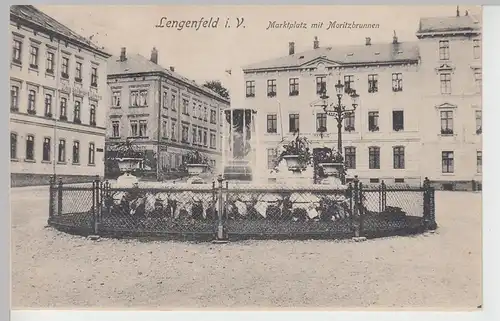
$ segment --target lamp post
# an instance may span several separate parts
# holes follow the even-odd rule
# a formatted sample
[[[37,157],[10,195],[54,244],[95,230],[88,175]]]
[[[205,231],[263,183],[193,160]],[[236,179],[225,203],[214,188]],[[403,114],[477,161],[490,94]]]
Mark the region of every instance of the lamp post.
[[[321,93],[319,106],[322,107],[326,115],[334,117],[337,122],[338,138],[337,147],[337,151],[341,158],[342,163],[344,163],[344,159],[342,155],[342,122],[345,118],[345,116],[355,111],[358,105],[358,100],[359,96],[354,89],[350,88],[348,90],[344,90],[344,86],[339,79],[335,87],[336,91],[337,101],[329,104],[329,96],[327,95],[327,91],[325,87],[323,87]],[[347,106],[343,104],[344,93],[351,97],[351,106]],[[345,179],[344,174],[342,178],[343,184]]]

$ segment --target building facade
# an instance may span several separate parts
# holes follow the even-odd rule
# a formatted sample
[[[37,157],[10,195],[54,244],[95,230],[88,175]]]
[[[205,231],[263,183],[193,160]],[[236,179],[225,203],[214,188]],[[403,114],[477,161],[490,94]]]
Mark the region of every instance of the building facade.
[[[153,48],[150,59],[137,54],[128,55],[123,47],[120,57],[112,58],[109,63],[108,80],[111,102],[111,106],[108,117],[107,144],[111,146],[129,141],[145,152],[149,160],[144,169],[157,178],[166,178],[180,169],[183,161],[183,155],[189,151],[196,150],[206,155],[217,170],[221,163],[222,138],[221,134],[222,124],[221,120],[222,110],[229,106],[229,101],[206,87],[201,86],[175,72],[173,67],[166,69],[158,64],[158,51]]]
[[[9,76],[10,87],[11,182],[12,186],[46,184],[50,176],[55,175],[69,181],[85,181],[104,174],[104,149],[107,100],[106,79],[107,59],[111,56],[86,39],[32,6],[26,5],[12,5],[10,11],[10,21],[9,30],[11,51]]]
[[[425,18],[421,20],[417,34],[421,58],[421,76],[423,88],[422,96],[424,109],[420,115],[422,126],[421,134],[422,144],[422,157],[421,161],[422,173],[446,189],[480,189],[482,178],[482,101],[481,97],[482,77],[481,50],[481,22],[477,16],[461,15],[458,11],[456,17],[438,18]]]
[[[267,158],[261,158],[260,169],[268,172],[273,168],[276,149],[281,141],[290,141],[297,131],[310,140],[313,148],[326,146],[335,149],[337,145],[337,124],[333,117],[327,116],[317,102],[321,88],[325,87],[332,103],[336,102],[335,84],[340,80],[346,88],[354,88],[359,95],[359,106],[343,120],[342,129],[343,154],[348,168],[348,177],[358,176],[361,181],[375,183],[383,180],[388,184],[400,183],[419,184],[426,176],[441,187],[449,183],[459,189],[472,188],[480,183],[480,159],[481,155],[480,120],[481,99],[477,90],[480,86],[474,77],[480,77],[480,59],[476,58],[480,27],[475,18],[467,15],[434,20],[422,19],[416,42],[400,42],[395,33],[392,40],[385,43],[372,44],[369,37],[364,44],[339,47],[320,47],[317,37],[308,51],[295,53],[295,43],[289,43],[287,56],[246,66],[243,70],[246,88],[246,106],[257,110],[258,118],[260,149],[257,154],[266,154]],[[448,29],[460,29],[465,23],[474,26],[474,31],[454,33],[441,33],[424,29],[429,25],[441,25],[438,21],[445,19]],[[447,39],[454,51],[453,62],[449,59],[441,60],[438,54],[442,39]],[[448,68],[453,69],[453,92],[441,93]],[[446,122],[443,117],[452,117],[448,124],[455,124],[454,132],[440,131]],[[459,155],[463,158],[456,166],[453,162],[444,170],[450,156],[456,160]],[[346,93],[343,98],[343,104],[350,108],[350,98]],[[452,109],[454,114],[441,113]]]

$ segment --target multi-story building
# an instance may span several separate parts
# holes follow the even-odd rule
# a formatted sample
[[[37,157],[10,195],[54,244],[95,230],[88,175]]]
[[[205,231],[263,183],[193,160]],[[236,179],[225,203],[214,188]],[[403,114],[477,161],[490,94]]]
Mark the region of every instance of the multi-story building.
[[[259,170],[270,170],[274,165],[276,148],[281,141],[289,141],[296,131],[310,139],[313,148],[326,146],[335,149],[337,145],[337,124],[333,117],[328,117],[317,103],[322,88],[326,88],[332,103],[336,102],[335,85],[340,79],[345,88],[354,88],[360,97],[358,108],[344,119],[342,129],[343,152],[348,170],[348,176],[358,175],[361,181],[376,183],[383,180],[387,183],[420,184],[424,177],[428,177],[438,185],[465,182],[471,186],[480,179],[481,144],[480,135],[481,130],[480,81],[480,26],[475,17],[467,15],[447,18],[422,18],[416,41],[400,42],[395,33],[391,42],[374,44],[368,37],[363,45],[321,47],[316,37],[310,50],[296,53],[294,43],[290,41],[288,55],[247,66],[243,69],[246,87],[246,107],[257,110],[259,133],[259,155],[268,155],[260,159]],[[346,93],[343,102],[348,108],[351,103]]]
[[[111,106],[108,117],[107,143],[110,145],[127,141],[133,141],[134,145],[143,150],[150,161],[147,169],[158,178],[165,177],[166,173],[177,170],[182,164],[182,156],[189,151],[196,150],[206,155],[211,161],[213,166],[217,168],[221,165],[222,140],[221,135],[222,124],[221,120],[222,110],[229,106],[229,101],[206,87],[199,85],[175,72],[173,67],[166,69],[158,64],[158,51],[153,47],[150,59],[137,54],[127,55],[126,48],[122,48],[120,57],[112,58],[108,65],[108,82],[111,99]]]
[[[106,61],[111,56],[102,49],[42,12],[30,5],[12,5],[10,11],[10,21],[9,30],[11,51],[9,76],[11,96],[10,100],[11,182],[12,186],[48,183],[49,176],[55,175],[69,181],[80,181],[104,175],[104,164],[105,120],[107,106]]]
[[[431,180],[448,189],[480,188],[482,177],[482,118],[481,89],[482,85],[481,42],[481,24],[480,17],[468,15],[461,15],[458,11],[455,17],[421,19],[417,35],[419,42],[421,61],[420,70],[423,102],[420,115],[422,148],[420,152],[421,156],[421,172]]]

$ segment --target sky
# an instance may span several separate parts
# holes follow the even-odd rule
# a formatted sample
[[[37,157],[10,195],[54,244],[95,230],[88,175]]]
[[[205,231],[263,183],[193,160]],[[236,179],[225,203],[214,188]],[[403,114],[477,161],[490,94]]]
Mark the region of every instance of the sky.
[[[287,55],[290,42],[295,42],[295,52],[312,49],[314,37],[318,37],[321,46],[331,46],[351,44],[364,44],[366,37],[371,37],[372,43],[391,42],[394,30],[400,41],[416,41],[415,33],[421,17],[452,16],[456,15],[456,6],[327,6],[323,5],[295,6],[245,6],[241,5],[229,6],[185,6],[175,5],[155,6],[103,5],[99,6],[83,5],[37,5],[38,8],[86,38],[94,34],[93,41],[102,46],[111,54],[119,55],[121,47],[127,47],[127,53],[138,53],[149,58],[152,48],[156,47],[159,53],[159,64],[165,67],[174,66],[177,73],[201,83],[207,80],[219,80],[224,84],[232,83],[241,71],[241,66]],[[220,18],[218,28],[193,29],[155,28],[162,16],[170,20],[194,20]],[[309,25],[321,21],[325,24],[323,29],[280,29],[272,28],[267,30],[270,21],[304,22]],[[350,22],[365,24],[379,24],[379,28],[363,29],[327,29],[329,21]],[[481,8],[476,6],[459,6],[462,16],[467,9],[470,14],[481,14]],[[230,79],[224,71],[229,69],[237,70]],[[223,28],[228,17],[232,28]],[[241,26],[236,28],[237,19],[243,19]],[[230,90],[235,86],[227,85]]]

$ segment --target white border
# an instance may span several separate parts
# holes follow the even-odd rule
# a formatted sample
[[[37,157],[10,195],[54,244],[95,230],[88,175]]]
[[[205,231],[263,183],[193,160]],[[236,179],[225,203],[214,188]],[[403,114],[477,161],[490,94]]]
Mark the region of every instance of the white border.
[[[499,106],[494,102],[500,87],[497,83],[500,78],[498,63],[500,56],[500,7],[489,6],[484,9],[483,24],[484,28],[483,82],[484,134],[483,142],[486,153],[484,160],[483,190],[484,209],[483,218],[483,265],[484,269],[483,280],[483,310],[479,312],[376,312],[227,312],[148,312],[126,311],[115,312],[75,311],[35,311],[12,311],[10,320],[19,321],[63,320],[68,321],[78,320],[137,321],[174,319],[191,320],[219,321],[236,319],[240,321],[253,320],[276,320],[282,318],[288,321],[301,320],[378,320],[388,321],[395,320],[439,320],[448,319],[456,321],[465,320],[500,320],[500,316],[495,293],[500,285],[496,273],[500,271],[498,260],[498,240],[493,236],[499,226],[499,213],[494,210],[500,208],[500,198],[495,185],[499,177],[497,167],[500,162],[495,135],[500,117]],[[2,249],[3,258],[2,271],[5,298],[0,298],[0,302],[3,303],[2,314],[8,315],[10,299],[10,255],[10,225],[9,212],[8,190],[4,193],[0,193],[0,203],[3,207],[4,233],[0,233],[6,240]],[[214,0],[207,2],[190,0],[181,3],[214,4],[242,4],[243,1],[228,1]],[[305,0],[285,1],[273,0],[275,1],[257,1],[261,4],[299,4],[306,4]],[[9,160],[5,156],[2,177],[9,188]],[[3,126],[4,134],[1,142],[4,150],[8,150],[8,126]],[[3,118],[8,123],[9,115],[8,108],[1,108],[0,112],[5,114]],[[353,0],[349,4],[376,4],[368,1]],[[7,26],[8,11],[7,6],[1,16]],[[341,4],[341,2],[322,0],[313,3]],[[0,68],[5,68],[3,75],[8,75],[8,66],[5,62]],[[4,77],[4,85],[0,89],[7,91],[7,83],[8,77]],[[4,46],[3,52],[8,56],[9,46]],[[127,1],[107,2],[111,4],[123,4]],[[179,3],[179,1],[165,1],[161,4]],[[432,1],[419,1],[419,4],[432,4]],[[455,3],[451,1],[440,1],[440,4]],[[404,5],[402,1],[391,1],[395,4]],[[4,92],[5,103],[9,92]],[[60,1],[51,1],[51,4],[63,3]],[[159,0],[151,1],[147,2],[159,4]],[[8,33],[4,32],[1,37],[6,37]],[[255,3],[256,1],[245,1],[245,3]],[[2,316],[1,320],[8,320]],[[3,61],[8,61],[6,56]]]

